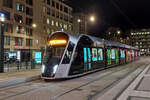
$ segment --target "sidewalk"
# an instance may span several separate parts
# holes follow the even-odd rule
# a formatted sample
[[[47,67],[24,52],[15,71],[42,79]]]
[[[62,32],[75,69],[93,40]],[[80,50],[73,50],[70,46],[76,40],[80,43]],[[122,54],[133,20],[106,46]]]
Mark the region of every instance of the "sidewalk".
[[[142,69],[139,68],[135,71],[129,75],[124,79],[117,84],[117,85],[113,87],[101,96],[99,96],[97,100],[150,100],[150,65],[147,65],[146,68]]]
[[[40,73],[41,69],[31,69],[33,70],[29,69],[31,70],[22,70],[10,72],[4,73],[0,73],[0,88],[5,87],[12,85],[18,84],[22,83],[27,82],[41,78],[40,77]]]

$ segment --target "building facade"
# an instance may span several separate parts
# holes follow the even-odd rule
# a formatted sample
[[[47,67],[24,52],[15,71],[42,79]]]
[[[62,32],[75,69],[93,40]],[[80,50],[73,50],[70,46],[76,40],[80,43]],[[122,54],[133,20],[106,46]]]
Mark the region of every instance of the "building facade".
[[[85,14],[83,13],[74,13],[73,16],[73,33],[78,34],[87,34],[87,19]]]
[[[36,52],[41,52],[41,49],[47,44],[47,40],[50,34],[51,34],[55,31],[64,31],[72,33],[72,8],[65,4],[60,0],[0,0],[0,12],[4,13],[5,15],[5,21],[4,44],[5,52],[10,52],[8,53],[12,56],[16,56],[18,60],[24,61],[33,58]]]
[[[123,32],[120,28],[112,27],[108,28],[108,30],[106,32],[106,36],[105,36],[107,40],[115,41],[121,43],[129,45],[132,45],[130,35],[129,36],[127,32]]]
[[[150,55],[150,29],[140,29],[138,30],[131,30],[130,32],[132,41],[132,45],[140,49],[141,55]]]

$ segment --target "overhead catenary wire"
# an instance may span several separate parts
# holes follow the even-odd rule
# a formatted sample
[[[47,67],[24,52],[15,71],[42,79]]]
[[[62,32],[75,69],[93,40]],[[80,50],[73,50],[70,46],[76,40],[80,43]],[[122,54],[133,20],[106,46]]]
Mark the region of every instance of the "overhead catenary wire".
[[[126,19],[134,28],[136,28],[136,24],[125,14],[115,1],[116,0],[110,0],[110,2],[111,2],[113,6],[115,6],[118,10]]]

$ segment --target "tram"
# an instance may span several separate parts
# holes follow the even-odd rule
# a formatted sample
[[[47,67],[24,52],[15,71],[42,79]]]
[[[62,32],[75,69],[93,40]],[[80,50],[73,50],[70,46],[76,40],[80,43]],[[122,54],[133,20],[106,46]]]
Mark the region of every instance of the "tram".
[[[45,48],[42,67],[42,72],[41,77],[44,79],[60,79],[71,78],[80,76],[93,72],[107,68],[115,66],[122,64],[125,64],[136,60],[140,56],[139,51],[138,49],[128,45],[122,44],[117,42],[109,41],[97,38],[89,35],[81,34],[79,35],[69,34],[62,32],[54,32],[50,37],[48,41],[48,46],[45,47]]]

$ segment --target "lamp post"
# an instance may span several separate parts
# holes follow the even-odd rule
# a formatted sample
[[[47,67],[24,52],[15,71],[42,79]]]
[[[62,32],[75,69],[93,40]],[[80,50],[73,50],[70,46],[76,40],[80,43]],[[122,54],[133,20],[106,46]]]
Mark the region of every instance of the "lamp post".
[[[32,56],[32,51],[30,49],[30,39],[29,41],[29,49],[30,59],[31,65],[31,69],[33,69],[35,65],[34,66],[34,62]],[[36,23],[32,24],[32,28],[34,29],[38,26],[35,24]],[[30,38],[30,34],[29,37]]]
[[[4,13],[0,13],[0,73],[4,72],[4,30],[5,26],[4,21],[5,21],[5,17]]]
[[[80,30],[81,27],[80,27],[83,23],[85,26],[84,33],[87,34],[88,32],[88,27],[87,29],[88,25],[89,24],[93,24],[95,21],[95,16],[91,15],[93,16],[90,16],[86,17],[88,16],[80,17],[76,20],[77,22],[78,28],[77,26],[78,30],[77,28],[78,32],[76,33],[80,33],[81,28]],[[85,18],[85,19],[84,20],[84,18]]]

